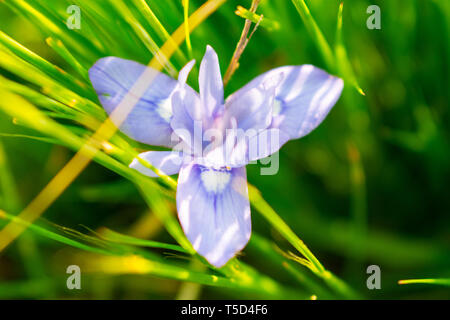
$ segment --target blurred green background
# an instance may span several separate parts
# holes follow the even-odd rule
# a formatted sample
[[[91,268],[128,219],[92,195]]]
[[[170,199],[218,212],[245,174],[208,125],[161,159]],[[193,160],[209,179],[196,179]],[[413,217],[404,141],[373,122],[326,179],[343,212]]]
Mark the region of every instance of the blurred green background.
[[[247,166],[248,180],[325,266],[357,292],[360,298],[389,299],[450,299],[450,286],[422,284],[398,285],[397,280],[416,278],[450,278],[450,149],[449,78],[450,2],[446,0],[344,1],[341,39],[347,55],[336,54],[333,66],[322,59],[321,49],[290,0],[262,0],[256,12],[277,27],[271,29],[261,24],[254,34],[241,58],[239,67],[226,88],[226,94],[230,94],[261,73],[277,66],[310,63],[345,78],[344,93],[323,124],[304,139],[289,142],[280,152],[280,170],[275,176],[260,176],[260,164]],[[128,299],[219,298],[284,298],[248,290],[206,285],[196,278],[184,281],[170,272],[136,272],[132,264],[117,266],[102,255],[56,241],[47,235],[29,229],[0,254],[0,298]],[[144,1],[85,1],[5,0],[0,3],[0,31],[82,82],[87,89],[77,93],[98,104],[84,73],[99,57],[114,55],[146,63],[152,58],[151,43],[161,47],[164,39],[138,5]],[[164,227],[164,223],[132,181],[124,178],[98,163],[92,162],[34,225],[92,246],[109,250],[110,243],[96,242],[96,233],[107,228],[130,236],[172,244],[177,243]],[[13,215],[20,213],[71,158],[74,151],[32,128],[0,109],[0,209]],[[294,291],[322,297],[307,284],[310,279],[320,288],[330,289],[302,265],[289,262],[290,272],[284,264],[288,260],[278,252],[294,251],[287,241],[253,209],[252,214],[254,238],[238,258],[264,276]],[[244,19],[234,13],[238,5],[249,8],[252,1],[228,0],[190,34],[192,53],[184,43],[171,60],[173,70],[178,71],[191,56],[199,62],[208,43],[216,49],[224,75],[244,25]],[[25,98],[78,136],[85,137],[92,129],[69,117],[63,117],[48,109],[43,97],[50,97],[69,107],[61,91],[52,96],[52,87],[27,79],[27,69],[16,70],[13,66],[15,53],[0,43],[0,86]],[[339,0],[306,1],[311,13],[335,54]],[[182,1],[147,1],[147,3],[169,34],[184,22]],[[145,257],[201,273],[212,274],[198,259],[164,249],[138,248],[153,255]],[[66,268],[74,263],[82,268],[82,290],[68,290]],[[63,28],[70,3],[81,7],[81,30]],[[368,290],[366,267],[373,263],[381,268],[381,290]],[[368,30],[366,8],[373,3],[381,8],[381,30]],[[48,37],[62,41],[81,66],[72,63],[46,41]],[[176,214],[173,198],[168,197],[166,209],[172,218]],[[204,2],[191,0],[188,11],[191,15]],[[188,83],[197,89],[198,63]],[[143,41],[136,25],[140,26],[154,42]],[[7,107],[20,111],[23,106],[9,103]],[[149,148],[129,141],[138,151]],[[357,80],[365,95],[356,90],[353,79]],[[263,244],[276,245],[278,249],[269,251]],[[38,99],[23,87],[43,95]],[[8,223],[9,219],[0,219],[0,228]],[[24,85],[17,89],[10,82]],[[69,85],[59,82],[64,87],[74,91]],[[32,63],[25,57],[18,57],[22,61]]]

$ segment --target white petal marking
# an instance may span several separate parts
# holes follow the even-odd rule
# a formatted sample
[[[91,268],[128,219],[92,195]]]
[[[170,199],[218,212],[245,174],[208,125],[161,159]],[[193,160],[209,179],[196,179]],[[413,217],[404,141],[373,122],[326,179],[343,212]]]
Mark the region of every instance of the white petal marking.
[[[219,193],[223,191],[227,186],[230,181],[230,173],[226,171],[221,171],[215,170],[211,169],[213,170],[206,170],[202,172],[201,173],[201,179],[206,191],[210,192]]]
[[[301,69],[299,76],[295,79],[293,84],[292,85],[293,88],[299,88],[299,90],[291,90],[284,98],[284,102],[288,102],[294,99],[300,95],[305,87],[304,85],[310,74],[313,72],[314,68],[312,65],[304,65]]]
[[[172,112],[171,99],[171,95],[169,98],[162,100],[158,103],[157,112],[161,118],[165,120],[168,123],[170,123],[171,118],[173,114]]]
[[[202,235],[200,235],[202,234],[198,235],[193,244],[193,248],[197,251],[200,247],[200,246],[202,239]]]
[[[181,205],[180,203],[179,215],[180,221],[183,227],[185,233],[189,232],[190,223],[189,225],[190,219],[190,203],[192,199],[192,196],[188,196],[186,199],[182,200]]]
[[[320,102],[319,102],[333,84],[334,77],[330,76],[328,78],[320,88],[316,92],[311,100],[311,101],[308,107],[308,113],[315,112],[314,117],[314,118],[318,119],[321,115],[321,113],[320,106],[321,106]],[[310,121],[304,121],[301,126],[299,132],[299,134],[306,131],[312,126],[312,122]],[[318,110],[312,110],[315,106],[319,106]]]
[[[272,110],[272,114],[274,117],[279,115],[281,113],[282,109],[282,102],[278,99],[275,98],[273,101]]]

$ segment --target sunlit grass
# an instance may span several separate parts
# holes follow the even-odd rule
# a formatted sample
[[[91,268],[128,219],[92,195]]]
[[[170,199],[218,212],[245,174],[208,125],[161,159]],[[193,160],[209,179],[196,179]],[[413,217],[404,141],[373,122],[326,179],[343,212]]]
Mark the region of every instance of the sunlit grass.
[[[414,284],[424,284],[437,285],[450,286],[450,279],[409,279],[407,280],[400,280],[397,282],[401,285]]]

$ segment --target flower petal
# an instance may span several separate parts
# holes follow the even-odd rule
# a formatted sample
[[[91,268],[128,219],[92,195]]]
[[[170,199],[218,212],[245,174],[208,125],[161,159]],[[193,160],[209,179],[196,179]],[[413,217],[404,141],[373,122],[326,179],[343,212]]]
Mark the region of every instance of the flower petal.
[[[206,155],[206,160],[219,166],[239,167],[248,163],[247,156],[248,140],[267,128],[271,124],[272,118],[272,106],[275,93],[276,83],[268,83],[264,82],[241,93],[238,98],[229,100],[225,104],[225,110],[222,116],[218,117],[215,121],[220,120],[223,139],[223,144]]]
[[[190,72],[195,64],[195,59],[194,59],[190,61],[189,61],[180,71],[178,75],[178,82],[181,87],[185,87],[188,76]]]
[[[183,157],[181,153],[172,151],[150,151],[139,154],[138,157],[149,162],[153,166],[159,170],[163,173],[167,175],[172,175],[178,173],[183,163]],[[159,177],[154,171],[149,168],[145,166],[136,158],[130,163],[129,167],[134,169],[145,175],[152,177]]]
[[[245,159],[246,163],[268,157],[269,156],[276,152],[289,140],[289,136],[283,131],[278,128],[270,128],[260,132],[255,136],[250,137],[247,142],[247,149],[245,155]]]
[[[236,99],[234,99],[226,103],[224,121],[229,128],[228,123],[234,119],[236,122],[238,128],[246,131],[252,129],[256,131],[267,128],[271,124],[272,116],[272,108],[275,91],[274,87],[267,88],[261,85],[260,86],[256,86],[247,90]]]
[[[249,162],[268,157],[279,150],[283,144],[289,140],[289,136],[284,132],[277,128],[269,128],[258,132],[256,135],[246,135],[242,138],[238,138],[233,148],[228,148],[227,158],[225,160],[225,165],[233,168],[247,165]]]
[[[172,130],[170,126],[170,122],[172,115],[171,96],[177,85],[176,81],[168,76],[151,68],[136,62],[115,57],[108,57],[98,60],[89,71],[89,76],[94,88],[98,95],[101,103],[108,114],[112,113],[123,99],[129,91],[138,99],[140,88],[134,87],[138,79],[142,76],[148,78],[151,83],[149,87],[145,89],[143,94],[126,118],[120,125],[120,130],[122,131],[133,139],[146,144],[172,147],[171,136]],[[118,125],[118,119],[112,119]]]
[[[170,124],[173,130],[184,142],[189,148],[191,154],[201,154],[203,139],[202,135],[203,129],[202,112],[202,108],[199,96],[195,91],[191,89],[181,90],[174,93],[172,99],[174,114]]]
[[[184,153],[193,154],[196,149],[198,153],[201,151],[202,137],[203,113],[204,113],[198,93],[186,84],[187,78],[191,70],[195,63],[195,59],[185,65],[179,73],[178,82],[179,90],[176,90],[172,96],[173,117],[170,124],[174,132],[182,139]]]
[[[233,101],[239,99],[248,91],[264,82],[271,81],[278,78],[282,75],[282,80],[277,84],[275,98],[272,107],[272,121],[269,128],[278,128],[291,139],[296,139],[306,135],[318,126],[324,119],[339,98],[343,88],[343,83],[342,79],[330,75],[324,71],[311,65],[304,65],[300,66],[286,66],[273,69],[261,75],[254,79],[241,89],[232,95],[227,101],[227,103],[233,103]]]
[[[214,266],[221,267],[239,251],[243,249],[250,238],[251,228],[250,209],[245,167],[237,168],[230,170],[215,170],[192,163],[181,168],[178,181],[177,196],[177,206],[179,219],[186,235],[197,252],[204,257]]]
[[[213,48],[208,45],[204,56],[201,62],[199,74],[199,84],[200,98],[204,109],[209,120],[212,117],[223,108],[224,96],[224,92],[222,78],[217,54],[216,53]]]

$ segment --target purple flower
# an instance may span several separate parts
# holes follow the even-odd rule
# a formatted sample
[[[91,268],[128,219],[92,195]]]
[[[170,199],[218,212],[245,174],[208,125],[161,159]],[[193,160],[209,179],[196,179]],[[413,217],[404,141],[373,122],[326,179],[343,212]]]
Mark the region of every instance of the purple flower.
[[[245,164],[274,154],[287,141],[305,136],[321,123],[340,96],[343,86],[343,81],[311,65],[286,66],[273,69],[257,77],[225,100],[217,53],[208,45],[200,66],[199,81],[200,95],[186,84],[187,77],[195,62],[191,61],[181,70],[177,81],[157,71],[135,62],[113,57],[101,58],[89,71],[91,81],[105,110],[110,115],[128,92],[133,93],[135,81],[145,72],[155,78],[143,95],[137,94],[138,102],[119,127],[121,131],[138,142],[170,148],[174,151],[152,151],[141,153],[139,157],[149,162],[167,175],[179,174],[176,200],[179,219],[186,235],[197,252],[204,257],[214,266],[221,267],[248,243],[251,232],[250,208]],[[143,166],[135,159],[129,166],[152,178],[157,176],[153,171]]]

